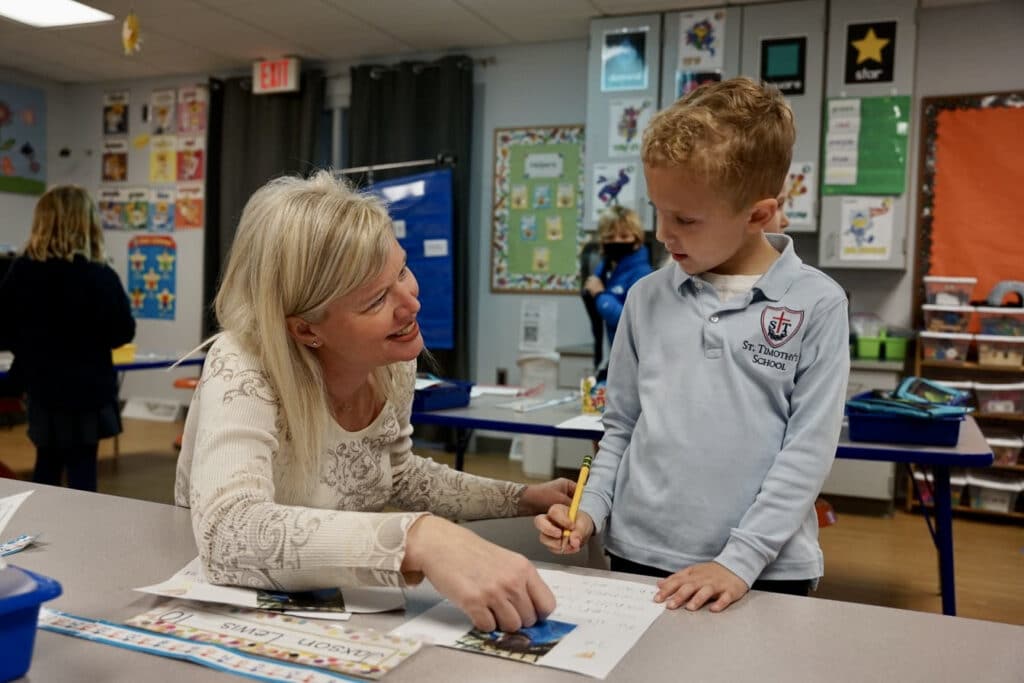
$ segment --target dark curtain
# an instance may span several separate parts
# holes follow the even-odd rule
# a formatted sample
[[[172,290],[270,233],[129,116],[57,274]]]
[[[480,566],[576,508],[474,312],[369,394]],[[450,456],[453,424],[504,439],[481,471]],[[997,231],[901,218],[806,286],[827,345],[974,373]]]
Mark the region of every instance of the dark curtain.
[[[434,62],[404,62],[391,66],[362,65],[353,68],[349,114],[349,164],[354,167],[435,158],[442,154],[454,156],[453,178],[454,192],[453,260],[454,264],[454,350],[432,350],[442,376],[467,379],[469,375],[468,323],[468,229],[470,147],[472,134],[473,62],[468,56],[447,56]],[[376,179],[400,176],[422,170],[412,169],[373,173]]]
[[[245,77],[210,81],[206,207],[206,226],[204,240],[204,337],[217,330],[212,305],[218,283],[244,205],[253,192],[274,177],[290,174],[308,175],[314,168],[324,100],[325,77],[323,71],[314,70],[302,73],[299,92],[255,96],[251,91],[251,78]]]

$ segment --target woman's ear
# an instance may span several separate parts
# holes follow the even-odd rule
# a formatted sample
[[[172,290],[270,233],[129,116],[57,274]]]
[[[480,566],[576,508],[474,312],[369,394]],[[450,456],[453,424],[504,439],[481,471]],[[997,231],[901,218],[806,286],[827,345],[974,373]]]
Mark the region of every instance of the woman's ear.
[[[309,323],[305,320],[298,316],[293,315],[286,317],[286,325],[290,336],[298,343],[307,346],[315,348],[320,345],[320,341],[316,334],[312,331]]]

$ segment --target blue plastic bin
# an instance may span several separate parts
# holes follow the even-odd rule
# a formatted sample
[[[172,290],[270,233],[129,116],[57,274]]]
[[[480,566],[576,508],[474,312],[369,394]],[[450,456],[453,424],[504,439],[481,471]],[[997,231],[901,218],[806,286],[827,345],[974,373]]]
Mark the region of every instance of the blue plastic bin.
[[[849,419],[849,439],[853,441],[948,446],[954,446],[958,443],[960,426],[964,419],[963,416],[936,418],[929,418],[886,414],[862,411],[848,406],[846,412]],[[852,398],[864,398],[871,395],[870,391]]]
[[[415,391],[412,411],[419,412],[469,406],[471,389],[474,383],[457,380],[446,380],[439,384]]]
[[[0,659],[0,683],[23,677],[29,669],[37,626],[38,614],[41,603],[59,596],[62,591],[60,584],[54,580],[17,567],[9,566],[0,570],[0,651],[3,655]]]

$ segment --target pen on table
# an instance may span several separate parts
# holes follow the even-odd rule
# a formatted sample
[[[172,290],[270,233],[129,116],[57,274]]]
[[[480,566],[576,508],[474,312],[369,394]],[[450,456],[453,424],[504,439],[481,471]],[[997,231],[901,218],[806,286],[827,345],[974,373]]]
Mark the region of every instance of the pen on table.
[[[589,473],[589,471],[593,456],[588,454],[582,460],[579,477],[576,486],[569,510],[569,516],[570,522],[574,523],[576,519],[582,495]],[[564,554],[566,544],[567,544],[571,533],[569,529],[563,529],[561,550]]]

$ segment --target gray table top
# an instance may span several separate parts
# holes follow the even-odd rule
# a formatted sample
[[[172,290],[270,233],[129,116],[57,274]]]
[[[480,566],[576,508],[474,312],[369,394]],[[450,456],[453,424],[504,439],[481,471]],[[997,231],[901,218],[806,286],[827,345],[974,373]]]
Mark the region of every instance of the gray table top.
[[[753,592],[722,614],[678,611],[663,614],[609,676],[608,681],[947,681],[951,680],[1020,681],[1024,666],[1024,627],[816,599]],[[188,510],[165,505],[0,479],[0,497],[35,488],[9,523],[4,537],[36,532],[44,533],[40,545],[8,558],[12,563],[61,581],[65,593],[47,606],[81,616],[121,621],[156,606],[163,599],[130,590],[166,579],[196,555]],[[238,681],[230,675],[189,664],[39,631],[29,681]],[[442,648],[426,647],[383,679],[388,682],[499,681],[580,682],[580,675]],[[528,518],[472,523],[480,534],[540,560],[554,559],[538,546]],[[433,603],[438,596],[425,585],[409,592],[409,612],[353,616],[352,626],[389,629]],[[571,566],[570,571],[597,573],[598,569]]]

